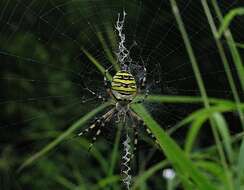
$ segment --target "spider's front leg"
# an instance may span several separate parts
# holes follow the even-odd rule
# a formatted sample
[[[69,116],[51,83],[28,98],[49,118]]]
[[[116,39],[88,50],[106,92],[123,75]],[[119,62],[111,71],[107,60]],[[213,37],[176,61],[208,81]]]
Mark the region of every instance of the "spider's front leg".
[[[146,88],[147,78],[147,71],[145,67],[144,66],[143,71],[144,69],[143,76],[139,81],[138,88],[138,93],[140,94],[142,90],[146,89],[145,90],[145,93],[142,99],[132,103],[134,104],[143,103],[148,96],[149,95],[149,91],[147,87]]]
[[[147,80],[147,70],[145,66],[143,69],[143,77],[140,79],[139,84],[139,88],[141,89],[145,89]]]
[[[108,71],[110,68],[109,68],[105,70],[104,75],[104,85],[106,89],[107,93],[110,97],[112,97],[111,86],[111,81],[109,81],[107,77]]]
[[[108,70],[105,70],[104,75],[104,85],[106,89],[106,90],[110,89],[111,84],[110,86],[109,84],[110,82],[107,78],[107,76]]]

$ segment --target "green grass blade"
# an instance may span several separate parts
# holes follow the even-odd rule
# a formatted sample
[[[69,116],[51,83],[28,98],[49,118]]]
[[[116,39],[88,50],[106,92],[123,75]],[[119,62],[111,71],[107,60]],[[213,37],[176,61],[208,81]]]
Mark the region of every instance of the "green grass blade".
[[[114,58],[112,53],[108,47],[108,46],[105,41],[104,37],[103,37],[101,32],[98,32],[96,33],[99,40],[103,47],[103,49],[105,52],[109,61],[110,61],[116,71],[119,71],[120,69],[120,68],[115,58]]]
[[[243,181],[244,173],[244,161],[243,163],[244,157],[244,140],[242,140],[242,141],[239,154],[238,161],[238,166],[237,164],[238,168],[237,166],[238,170],[238,175],[237,179],[236,188],[237,190],[241,190],[240,186],[244,184],[241,184],[241,181]]]
[[[236,8],[231,10],[224,16],[226,17],[224,17],[218,32],[218,38],[220,38],[223,34],[229,27],[229,26],[234,18],[234,17],[239,16],[240,16],[244,15],[244,8]]]
[[[145,123],[150,129],[157,139],[161,147],[168,159],[172,164],[173,166],[180,174],[193,180],[197,186],[199,190],[207,190],[205,189],[211,190],[216,189],[210,181],[208,181],[206,177],[201,173],[200,173],[191,160],[187,158],[185,154],[175,142],[175,141],[170,138],[165,132],[150,115],[145,109],[142,105],[134,105],[133,108],[139,115],[143,119]]]
[[[224,117],[219,113],[215,113],[213,114],[214,120],[216,123],[216,125],[221,136],[223,140],[224,146],[225,149],[230,162],[231,163],[233,163],[233,151],[231,143],[231,136],[229,131],[228,126],[226,122]]]
[[[244,91],[244,68],[242,60],[238,50],[234,39],[230,30],[227,28],[225,32],[224,31],[225,38],[229,47],[234,62],[238,75],[241,85],[243,93]],[[218,5],[218,3],[216,0],[212,0],[212,3],[216,14],[220,22],[223,23],[224,18]],[[241,162],[243,162],[243,160],[239,161],[239,164],[237,166],[239,169],[238,176],[238,180],[237,189],[240,189],[240,182],[243,171],[242,170],[242,166]],[[242,158],[243,159],[244,149],[243,151],[244,138],[242,141],[242,145],[240,149],[239,155],[239,159]]]
[[[99,62],[100,61],[96,60],[94,56],[84,49],[82,47],[82,50],[84,53],[88,58],[91,62],[92,63],[93,63],[100,72],[104,75],[104,74],[106,70]],[[111,81],[112,80],[112,76],[107,72],[106,77],[109,78],[107,79]]]
[[[232,93],[237,106],[241,103],[240,98],[238,94],[238,92],[231,70],[227,57],[225,53],[224,48],[219,38],[218,37],[217,27],[215,25],[214,19],[211,13],[210,9],[206,0],[202,0],[202,4],[207,17],[210,25],[210,27],[214,36],[217,47],[223,64],[224,68],[229,84],[231,88]],[[244,129],[244,115],[242,111],[238,107],[238,111],[243,129]]]
[[[201,116],[197,118],[192,124],[187,135],[185,142],[185,149],[184,147],[186,154],[190,154],[191,151],[193,147],[195,140],[196,139],[201,127],[202,127],[203,123],[207,120],[207,117],[205,116]]]
[[[170,0],[171,5],[173,13],[174,13],[180,31],[186,48],[194,73],[200,92],[201,96],[203,99],[203,100],[205,107],[209,107],[209,104],[207,95],[203,80],[199,69],[195,55],[189,39],[188,35],[181,17],[180,12],[178,8],[177,4],[175,0]]]
[[[207,94],[202,77],[197,62],[189,37],[185,28],[185,26],[182,20],[182,18],[176,2],[176,0],[170,0],[171,6],[181,33],[186,49],[188,53],[189,58],[191,63],[198,86],[201,96],[203,100],[204,106],[207,108],[211,107],[210,106]],[[211,117],[210,119],[210,123],[215,142],[218,146],[218,151],[220,159],[221,157],[221,162],[223,166],[226,170],[226,174],[227,176],[228,164],[227,166],[225,155],[222,147],[220,143],[220,139],[219,135],[216,130],[215,124],[212,119]],[[228,183],[231,184],[231,182]]]
[[[218,179],[221,183],[219,183],[223,186],[221,187],[227,187],[227,180],[222,167],[216,163],[211,161],[209,161],[199,160],[195,162],[198,167],[205,171],[206,171],[211,174]]]
[[[121,133],[123,128],[123,124],[122,123],[118,123],[117,125],[118,127],[114,143],[113,148],[111,155],[110,161],[109,163],[109,167],[106,174],[107,174],[107,178],[108,178],[112,176],[113,176],[115,168],[116,162],[118,158],[119,152],[119,145],[121,137]],[[112,184],[113,189],[115,189],[114,185]]]
[[[94,147],[90,152],[90,153],[95,160],[97,160],[97,161],[101,167],[103,171],[106,175],[108,167],[108,164],[109,166],[108,162],[98,150]],[[79,149],[83,148],[87,150],[88,152],[89,148],[90,142],[87,140],[83,138],[81,138],[77,140],[78,142]]]
[[[98,189],[103,188],[107,187],[107,186],[117,182],[120,181],[120,176],[116,175],[112,175],[114,176],[110,176],[106,178],[99,180],[98,185],[100,188]]]
[[[145,100],[145,101],[159,103],[184,103],[189,104],[187,103],[195,104],[199,104],[203,102],[203,101],[202,97],[192,96],[176,96],[158,95],[149,95]],[[209,98],[209,102],[213,104],[225,104],[223,105],[233,104],[233,102],[229,100],[213,98]],[[141,99],[145,96],[141,96],[137,98],[140,99]]]
[[[117,161],[118,153],[119,144],[121,136],[121,132],[123,127],[122,123],[118,123],[118,127],[116,135],[114,144],[112,154],[111,153],[110,167],[108,171],[108,176],[112,176],[113,174],[116,162]]]
[[[112,25],[107,25],[106,28],[106,32],[109,39],[110,45],[111,46],[113,51],[115,52],[116,51],[118,47],[117,48],[118,41],[116,37],[116,35],[114,31],[114,27],[113,29]]]
[[[244,44],[242,43],[237,43],[236,41],[236,47],[244,49]]]
[[[166,166],[169,163],[166,161],[162,161],[158,163],[153,166],[146,171],[142,173],[142,174],[137,177],[136,178],[132,188],[132,190],[135,190],[139,188],[141,184],[145,183],[147,179],[151,177],[154,173]]]
[[[192,113],[181,121],[175,126],[168,131],[171,134],[183,126],[192,122],[196,119],[202,117],[204,115],[208,117],[210,117],[213,113],[218,112],[224,112],[232,110],[232,112],[236,108],[234,104],[230,105],[223,105],[213,106],[209,108],[204,108],[196,111]]]
[[[72,182],[65,178],[61,176],[57,176],[55,180],[56,180],[56,182],[60,184],[66,189],[70,190],[74,190],[76,187],[76,185],[72,183]]]
[[[20,166],[19,171],[28,166],[38,159],[42,156],[43,156],[55,147],[61,142],[64,140],[78,128],[84,125],[86,122],[108,106],[111,104],[109,102],[99,106],[95,109],[88,113],[84,116],[81,118],[59,136],[54,140],[38,152],[33,155],[29,158]]]
[[[232,144],[236,143],[242,140],[244,136],[244,132],[239,132],[241,133],[237,133],[237,134],[232,136],[231,139]],[[213,146],[210,146],[206,148],[202,149],[202,152],[206,152],[211,154],[212,153],[216,151],[216,145],[211,145]],[[222,143],[223,145],[223,142]]]
[[[184,176],[180,176],[182,185],[184,190],[196,190],[196,186],[191,182]]]
[[[217,112],[221,113],[228,112],[232,112],[237,110],[238,109],[235,104],[236,103],[229,104],[229,103],[227,104],[220,104],[216,106],[213,106],[209,108],[204,108],[196,111],[191,114],[178,123],[175,127],[169,130],[169,132],[170,134],[174,132],[183,126],[189,123],[190,123],[196,119],[200,117],[205,116],[209,118],[212,115]],[[244,110],[244,103],[242,104],[240,104],[239,107],[242,110]]]
[[[238,75],[241,85],[243,93],[244,91],[244,68],[242,60],[239,52],[236,46],[235,41],[229,28],[226,28],[226,30],[224,33],[224,35],[231,53]],[[224,22],[224,19],[220,9],[216,0],[212,0],[211,3],[212,1],[213,6],[219,21],[222,23]]]

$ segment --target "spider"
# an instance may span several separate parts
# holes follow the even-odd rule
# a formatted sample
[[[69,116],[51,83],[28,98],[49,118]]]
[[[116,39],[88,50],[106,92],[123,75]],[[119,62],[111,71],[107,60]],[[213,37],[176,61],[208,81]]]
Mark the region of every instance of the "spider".
[[[136,96],[140,93],[143,88],[144,90],[147,79],[146,76],[146,69],[144,66],[143,70],[144,70],[142,78],[137,83],[134,76],[131,73],[128,65],[124,64],[121,69],[121,70],[116,73],[113,77],[111,83],[106,77],[108,70],[105,71],[104,76],[104,84],[108,94],[114,101],[114,107],[97,119],[95,121],[92,125],[77,135],[81,136],[91,131],[92,130],[97,129],[95,134],[92,139],[92,142],[90,143],[89,150],[91,149],[97,138],[100,134],[104,126],[115,116],[117,116],[117,122],[125,122],[128,115],[132,119],[133,125],[132,125],[134,133],[134,150],[135,152],[138,142],[138,132],[137,128],[135,124],[135,120],[140,123],[144,124],[143,120],[133,111],[131,110],[130,105],[137,103],[143,103],[147,97],[149,92],[147,89],[143,99],[138,101],[133,101]],[[147,133],[156,141],[154,136],[148,128],[146,128]]]

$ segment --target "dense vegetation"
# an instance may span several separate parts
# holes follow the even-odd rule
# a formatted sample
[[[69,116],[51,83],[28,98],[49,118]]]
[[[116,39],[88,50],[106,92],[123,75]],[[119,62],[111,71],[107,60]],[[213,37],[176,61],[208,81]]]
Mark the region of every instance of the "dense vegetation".
[[[143,104],[135,104],[131,108],[140,115],[159,143],[159,147],[147,136],[144,129],[140,125],[140,139],[137,153],[133,160],[132,166],[133,184],[131,189],[146,190],[169,189],[222,189],[231,190],[244,188],[244,145],[243,141],[244,113],[244,77],[243,54],[243,19],[244,9],[239,1],[231,2],[219,2],[215,0],[187,1],[137,0],[130,1],[120,0],[103,0],[99,1],[87,0],[50,0],[46,1],[36,0],[25,1],[9,0],[0,2],[0,16],[1,26],[0,31],[1,85],[2,89],[0,103],[1,107],[0,146],[0,189],[30,189],[34,190],[47,189],[93,190],[98,189],[123,189],[120,178],[120,167],[122,148],[121,142],[125,135],[118,130],[116,122],[111,122],[89,153],[88,148],[92,134],[86,138],[76,137],[80,131],[90,125],[96,118],[110,108],[108,103],[97,96],[106,96],[106,90],[103,83],[103,76],[105,69],[110,68],[108,76],[113,76],[117,68],[116,55],[118,39],[114,26],[119,12],[126,10],[127,14],[124,32],[126,37],[126,44],[128,48],[134,43],[138,45],[131,47],[131,57],[139,74],[141,67],[144,63],[148,71],[148,87],[151,93]],[[168,167],[176,174],[174,178],[162,177]],[[94,97],[93,92],[99,95]]]

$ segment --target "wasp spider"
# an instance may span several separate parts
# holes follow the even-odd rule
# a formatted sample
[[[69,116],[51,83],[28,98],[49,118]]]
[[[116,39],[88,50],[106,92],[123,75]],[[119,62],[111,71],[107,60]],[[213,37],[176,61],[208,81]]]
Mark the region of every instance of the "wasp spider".
[[[144,66],[144,73],[142,78],[136,81],[134,76],[132,75],[128,66],[124,65],[121,70],[116,73],[113,77],[111,82],[107,80],[106,73],[107,75],[107,69],[104,77],[104,84],[110,97],[114,100],[114,107],[99,118],[95,120],[95,121],[90,127],[78,134],[81,136],[91,131],[91,130],[95,130],[95,134],[92,139],[89,149],[89,151],[99,135],[100,135],[103,128],[113,117],[117,117],[117,122],[124,122],[129,115],[133,123],[132,125],[134,133],[134,152],[137,146],[138,140],[138,132],[136,122],[140,123],[144,125],[143,121],[135,112],[130,109],[130,105],[136,103],[142,103],[148,95],[148,91],[147,89],[143,99],[138,101],[133,101],[135,97],[139,94],[144,87],[145,89],[146,79],[146,69]],[[146,129],[147,133],[155,140],[155,138],[149,129]]]

